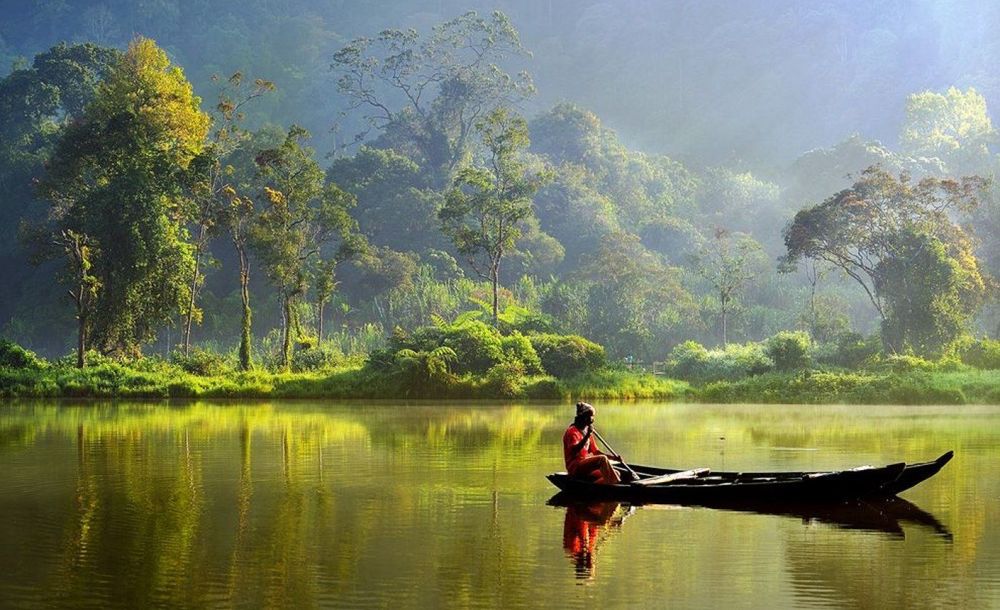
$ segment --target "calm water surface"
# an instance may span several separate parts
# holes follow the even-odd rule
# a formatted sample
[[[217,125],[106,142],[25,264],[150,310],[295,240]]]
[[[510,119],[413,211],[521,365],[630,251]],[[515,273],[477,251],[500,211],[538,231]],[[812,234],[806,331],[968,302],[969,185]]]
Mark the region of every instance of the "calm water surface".
[[[546,504],[556,491],[543,476],[562,468],[560,439],[573,411],[566,405],[245,403],[241,404],[90,404],[20,403],[0,405],[0,607],[286,606],[291,607],[619,607],[626,606],[815,608],[1000,608],[1000,407],[822,407],[599,404],[598,427],[614,447],[636,463],[731,470],[813,470],[931,459],[952,448],[957,456],[939,475],[902,495],[910,503],[891,515],[882,509],[833,511],[829,514],[765,514],[696,508],[604,505],[563,507]]]

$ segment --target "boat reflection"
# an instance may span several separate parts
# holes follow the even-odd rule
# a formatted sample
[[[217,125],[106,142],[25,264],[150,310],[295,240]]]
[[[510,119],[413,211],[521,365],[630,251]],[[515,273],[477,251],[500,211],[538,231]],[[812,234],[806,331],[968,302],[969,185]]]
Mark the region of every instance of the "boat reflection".
[[[769,515],[787,516],[800,519],[807,524],[820,523],[846,530],[859,530],[883,533],[894,538],[905,538],[904,525],[913,525],[930,529],[943,540],[951,542],[952,538],[950,530],[935,517],[912,503],[899,497],[872,500],[860,500],[830,504],[811,504],[759,503],[728,506],[717,506],[712,508]]]
[[[937,518],[908,501],[896,497],[874,501],[858,501],[830,504],[813,504],[759,503],[704,507],[713,509],[796,518],[807,524],[823,524],[846,530],[856,530],[881,533],[891,538],[905,539],[904,524],[931,529],[935,535],[948,542],[952,541],[952,533]],[[644,506],[630,503],[585,501],[561,491],[547,501],[548,505],[566,508],[563,536],[563,548],[574,563],[577,579],[592,579],[596,569],[595,554],[600,543],[608,534],[621,526],[625,519]]]

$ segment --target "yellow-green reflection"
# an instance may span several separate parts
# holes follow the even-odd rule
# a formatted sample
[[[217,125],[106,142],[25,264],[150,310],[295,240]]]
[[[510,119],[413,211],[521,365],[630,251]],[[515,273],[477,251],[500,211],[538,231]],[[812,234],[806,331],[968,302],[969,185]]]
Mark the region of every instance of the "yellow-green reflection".
[[[845,607],[996,606],[1000,600],[1000,480],[990,475],[1000,443],[1000,408],[910,408],[599,405],[600,431],[628,458],[639,463],[734,470],[815,469],[927,459],[954,448],[957,457],[938,476],[904,495],[917,506],[903,515],[781,512],[742,512],[676,507],[573,509],[545,505],[555,491],[543,476],[562,467],[560,437],[572,414],[569,406],[525,405],[327,404],[283,403],[160,405],[65,405],[37,403],[3,405],[0,422],[0,598],[16,605],[151,606],[426,606],[651,605],[666,600],[683,607],[832,605]]]

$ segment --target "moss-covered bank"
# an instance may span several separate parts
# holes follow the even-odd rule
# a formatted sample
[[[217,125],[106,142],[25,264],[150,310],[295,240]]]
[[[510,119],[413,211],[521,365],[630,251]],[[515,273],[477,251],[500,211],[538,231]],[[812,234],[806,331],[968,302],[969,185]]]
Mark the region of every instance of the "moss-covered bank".
[[[84,369],[53,366],[42,368],[0,368],[0,396],[10,398],[252,398],[327,398],[360,399],[437,398],[447,399],[470,398],[494,399],[499,398],[558,399],[578,397],[610,399],[648,398],[669,400],[682,399],[690,392],[687,383],[622,370],[604,369],[563,379],[544,375],[526,376],[466,375],[453,377],[436,384],[414,384],[412,378],[378,371],[362,366],[352,366],[322,372],[290,373],[249,372],[207,376],[191,374],[178,369],[144,371],[123,365],[106,363]]]

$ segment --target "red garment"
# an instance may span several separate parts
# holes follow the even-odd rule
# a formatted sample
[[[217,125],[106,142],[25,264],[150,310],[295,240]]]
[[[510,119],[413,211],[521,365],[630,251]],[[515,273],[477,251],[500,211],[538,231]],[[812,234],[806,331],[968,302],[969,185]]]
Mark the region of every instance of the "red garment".
[[[602,453],[598,450],[593,435],[588,439],[588,443],[576,452],[573,452],[573,447],[581,442],[583,438],[583,432],[574,425],[570,425],[565,432],[563,437],[564,451],[564,456],[567,472],[572,475],[575,475],[575,470],[580,461],[585,458],[594,455],[601,455]]]

